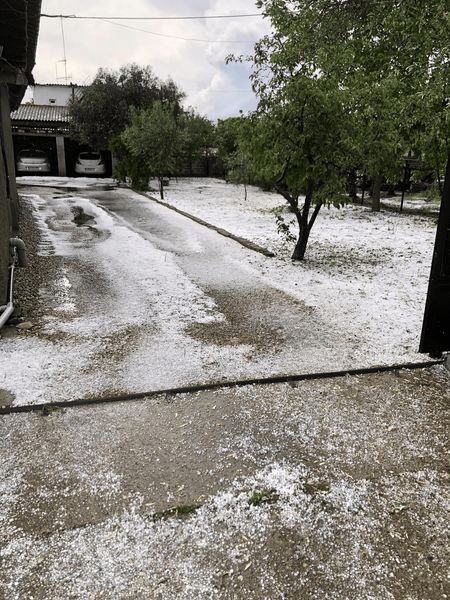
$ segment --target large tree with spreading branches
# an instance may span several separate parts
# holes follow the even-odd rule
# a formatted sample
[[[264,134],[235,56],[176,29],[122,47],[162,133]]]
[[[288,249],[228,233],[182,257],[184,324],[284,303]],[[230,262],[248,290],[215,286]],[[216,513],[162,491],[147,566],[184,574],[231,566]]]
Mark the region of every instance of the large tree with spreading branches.
[[[408,149],[425,158],[432,154],[433,162],[441,164],[448,144],[449,114],[445,99],[449,97],[449,18],[445,0],[431,0],[426,7],[414,0],[260,0],[256,2],[272,25],[272,32],[256,43],[253,56],[232,59],[251,61],[253,87],[258,99],[258,108],[251,116],[253,134],[240,141],[243,149],[253,157],[254,168],[261,180],[271,182],[287,201],[298,222],[298,237],[292,258],[301,261],[304,257],[311,229],[323,204],[339,204],[345,200],[345,178],[348,172],[356,169],[373,178],[398,177],[402,156]]]
[[[159,102],[165,104],[180,105],[185,95],[171,79],[164,82],[155,76],[150,66],[142,67],[135,64],[122,66],[118,71],[111,71],[104,69],[99,69],[92,83],[84,89],[82,95],[73,99],[69,105],[71,119],[70,124],[71,136],[97,150],[107,150],[114,137],[126,128],[130,121],[130,108],[143,109],[151,107],[154,102]]]

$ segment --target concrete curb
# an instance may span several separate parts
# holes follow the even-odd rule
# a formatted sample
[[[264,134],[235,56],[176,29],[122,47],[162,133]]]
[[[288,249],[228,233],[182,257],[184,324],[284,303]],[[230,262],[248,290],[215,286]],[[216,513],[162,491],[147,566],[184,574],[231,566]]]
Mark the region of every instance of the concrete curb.
[[[232,239],[248,249],[258,252],[268,257],[272,257],[277,256],[273,252],[246,239],[235,235],[223,229],[209,223],[168,203],[162,201],[144,192],[137,192],[133,190],[137,193],[159,204],[184,216],[203,226],[205,226],[215,231],[225,237]]]
[[[43,411],[44,414],[48,414],[54,410],[90,405],[95,405],[142,400],[161,395],[173,396],[204,391],[212,391],[222,389],[237,388],[252,385],[266,385],[316,380],[333,379],[349,376],[356,376],[398,371],[403,369],[412,370],[429,368],[436,365],[445,364],[443,360],[432,360],[423,362],[409,363],[401,363],[335,371],[329,371],[288,375],[277,375],[266,377],[262,377],[188,385],[178,388],[158,389],[126,394],[119,394],[111,396],[102,396],[82,398],[60,402],[53,402],[28,405],[12,405],[0,406],[0,415]]]

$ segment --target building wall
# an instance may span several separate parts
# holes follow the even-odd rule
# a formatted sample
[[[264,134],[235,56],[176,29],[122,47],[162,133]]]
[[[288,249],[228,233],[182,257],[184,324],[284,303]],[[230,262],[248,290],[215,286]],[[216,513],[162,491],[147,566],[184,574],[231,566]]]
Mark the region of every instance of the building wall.
[[[10,258],[9,249],[9,243],[11,227],[11,218],[7,193],[4,161],[2,159],[0,162],[0,239],[3,243],[0,243],[0,305],[4,305],[7,301],[8,283],[8,267]]]
[[[13,156],[9,117],[9,92],[7,84],[0,82],[0,199],[0,305],[6,304],[8,293],[8,268],[10,261],[9,241],[12,235],[13,226],[15,225],[13,218],[13,203],[16,199],[11,196],[15,191],[15,185],[14,172],[11,173],[11,160]]]
[[[72,85],[46,84],[37,84],[28,88],[24,101],[32,102],[37,105],[47,105],[66,106],[71,98],[80,96],[82,88],[80,86]]]
[[[28,83],[33,80],[32,73],[35,63],[42,0],[12,0],[0,3],[0,168],[0,305],[4,305],[8,298],[8,287],[10,255],[10,238],[17,234],[18,226],[18,199],[15,175],[14,155],[10,116],[10,112],[18,107],[24,95]]]

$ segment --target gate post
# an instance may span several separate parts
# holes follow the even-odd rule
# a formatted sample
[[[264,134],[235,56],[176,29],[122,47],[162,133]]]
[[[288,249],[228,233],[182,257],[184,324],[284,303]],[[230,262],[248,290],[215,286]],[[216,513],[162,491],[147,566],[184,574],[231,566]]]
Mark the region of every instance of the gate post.
[[[442,352],[450,350],[450,150],[449,152],[439,216],[427,295],[420,343],[419,352],[428,354],[432,357],[438,358],[442,356]]]

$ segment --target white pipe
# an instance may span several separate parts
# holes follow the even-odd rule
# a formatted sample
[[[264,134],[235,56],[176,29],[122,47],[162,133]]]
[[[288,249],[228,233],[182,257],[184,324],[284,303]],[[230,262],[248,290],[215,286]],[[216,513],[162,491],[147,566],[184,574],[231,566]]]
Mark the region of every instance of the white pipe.
[[[0,329],[2,329],[14,311],[14,306],[12,302],[9,302],[5,310],[0,316]]]
[[[10,238],[10,247],[17,249],[18,266],[24,268],[28,266],[28,262],[26,254],[26,250],[25,243],[19,238]]]
[[[12,256],[12,261],[9,267],[10,271],[9,288],[9,297],[7,305],[0,307],[1,312],[0,315],[0,329],[5,325],[14,311],[13,298],[13,291],[14,269],[16,265],[16,259],[19,267],[26,267],[28,263],[25,244],[20,238],[10,238],[10,245]]]
[[[0,315],[0,330],[4,326],[12,314],[14,310],[13,299],[13,285],[14,265],[14,261],[9,267],[10,269],[10,277],[9,296],[9,300],[6,306],[4,311]],[[15,253],[16,251],[14,247],[14,259],[15,261]]]

